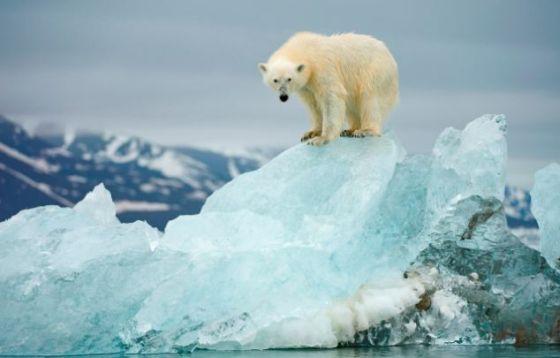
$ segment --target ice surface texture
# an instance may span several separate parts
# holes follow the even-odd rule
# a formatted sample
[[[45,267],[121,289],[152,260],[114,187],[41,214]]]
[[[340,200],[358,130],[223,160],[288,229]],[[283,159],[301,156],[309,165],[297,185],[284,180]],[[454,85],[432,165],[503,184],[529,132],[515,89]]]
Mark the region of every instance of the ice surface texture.
[[[532,201],[532,211],[539,223],[540,235],[540,245],[541,251],[551,266],[560,269],[560,164],[554,163],[536,173],[535,178],[535,184],[531,193]]]
[[[432,156],[408,156],[391,133],[380,138],[340,139],[320,148],[297,144],[257,171],[242,175],[211,195],[199,215],[175,218],[162,234],[145,223],[119,224],[110,194],[100,185],[73,209],[50,206],[25,210],[0,225],[0,353],[91,353],[120,351],[137,352],[186,352],[197,348],[236,349],[295,347],[335,347],[339,345],[427,343],[553,342],[558,339],[560,303],[560,277],[536,251],[526,247],[507,231],[502,206],[506,152],[504,116],[486,115],[470,123],[464,130],[446,129],[438,139]],[[559,216],[547,218],[552,226]]]

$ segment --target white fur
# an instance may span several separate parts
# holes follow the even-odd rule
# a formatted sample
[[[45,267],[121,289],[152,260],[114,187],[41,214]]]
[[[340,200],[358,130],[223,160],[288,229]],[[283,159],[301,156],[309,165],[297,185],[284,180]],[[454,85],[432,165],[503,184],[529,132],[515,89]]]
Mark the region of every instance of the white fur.
[[[398,71],[396,62],[383,42],[367,35],[351,34],[344,34],[328,36],[305,32],[295,34],[271,56],[266,64],[258,64],[264,82],[282,95],[297,93],[307,106],[311,116],[311,129],[303,135],[302,140],[314,145],[321,145],[341,135],[358,137],[381,134],[383,121],[398,101]],[[348,129],[341,133],[345,118],[348,122]]]

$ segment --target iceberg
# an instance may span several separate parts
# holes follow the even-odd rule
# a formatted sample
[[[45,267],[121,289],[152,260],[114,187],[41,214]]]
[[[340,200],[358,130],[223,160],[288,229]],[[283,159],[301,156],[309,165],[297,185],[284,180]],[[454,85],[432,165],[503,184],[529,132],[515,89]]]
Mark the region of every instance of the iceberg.
[[[432,155],[408,155],[392,133],[376,138],[351,139],[341,138],[324,147],[297,145],[282,153],[261,169],[241,175],[210,196],[200,214],[177,217],[161,233],[144,222],[119,223],[110,193],[101,184],[72,209],[49,206],[25,210],[0,224],[0,354],[17,354],[139,352],[188,352],[198,349],[221,350],[411,344],[551,343],[560,341],[560,274],[536,251],[522,244],[507,228],[502,206],[506,156],[506,121],[503,115],[485,115],[468,124],[463,130],[446,129],[437,140]],[[559,181],[552,175],[537,176],[537,188],[545,192]],[[558,216],[545,216],[550,228],[558,224]],[[545,214],[550,203],[541,201]]]

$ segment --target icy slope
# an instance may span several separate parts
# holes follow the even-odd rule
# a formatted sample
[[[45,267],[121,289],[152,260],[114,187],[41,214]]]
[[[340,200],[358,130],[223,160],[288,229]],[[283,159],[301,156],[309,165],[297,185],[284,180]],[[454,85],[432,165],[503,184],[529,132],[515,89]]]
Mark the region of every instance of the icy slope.
[[[470,123],[463,131],[448,128],[437,140],[432,156],[406,156],[402,147],[391,135],[365,139],[340,139],[322,148],[299,145],[286,151],[260,169],[240,176],[211,195],[199,215],[183,216],[171,221],[163,234],[144,223],[119,224],[109,193],[100,185],[73,209],[51,206],[23,211],[0,225],[0,320],[4,329],[0,337],[0,353],[93,353],[119,351],[138,352],[186,352],[197,348],[238,349],[293,347],[333,347],[346,344],[549,342],[559,341],[560,277],[537,252],[525,246],[508,232],[502,206],[506,152],[504,117],[487,115]]]

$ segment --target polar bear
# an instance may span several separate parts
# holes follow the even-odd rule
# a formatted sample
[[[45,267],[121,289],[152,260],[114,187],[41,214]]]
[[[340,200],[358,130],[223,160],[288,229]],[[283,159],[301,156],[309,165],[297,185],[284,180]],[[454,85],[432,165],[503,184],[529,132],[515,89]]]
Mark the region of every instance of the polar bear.
[[[396,62],[384,43],[370,36],[350,33],[327,36],[303,31],[294,35],[265,62],[258,65],[264,82],[279,93],[279,97],[282,102],[287,101],[291,93],[297,93],[309,109],[311,121],[311,129],[303,134],[301,140],[313,145],[323,145],[339,136],[358,137],[381,135],[383,121],[398,101],[398,71]],[[342,131],[345,117],[348,122],[348,128]]]

